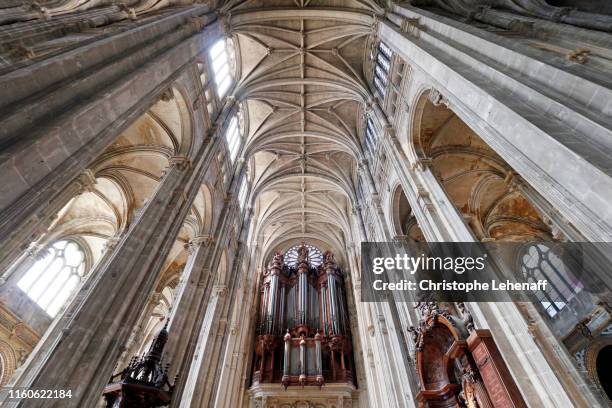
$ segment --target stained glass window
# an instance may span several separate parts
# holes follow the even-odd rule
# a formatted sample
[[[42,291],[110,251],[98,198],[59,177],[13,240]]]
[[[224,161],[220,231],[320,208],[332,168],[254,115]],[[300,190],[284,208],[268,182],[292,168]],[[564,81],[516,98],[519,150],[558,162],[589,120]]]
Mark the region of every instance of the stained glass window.
[[[240,133],[238,124],[238,120],[235,115],[231,120],[229,125],[226,131],[225,136],[226,141],[232,163],[236,158],[240,145]]]

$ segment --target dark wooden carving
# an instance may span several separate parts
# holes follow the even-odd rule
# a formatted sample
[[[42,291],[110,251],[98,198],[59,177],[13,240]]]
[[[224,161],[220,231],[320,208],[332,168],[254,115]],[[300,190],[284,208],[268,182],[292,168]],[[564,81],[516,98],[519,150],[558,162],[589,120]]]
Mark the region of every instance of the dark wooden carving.
[[[162,328],[153,341],[147,353],[141,357],[133,357],[127,367],[117,374],[111,377],[111,381],[105,388],[103,394],[105,398],[107,408],[150,408],[166,406],[170,403],[174,386],[168,381],[167,364],[164,368],[161,363],[163,350],[168,337],[167,327],[168,321],[166,325]]]
[[[417,395],[417,400],[420,408],[522,408],[526,406],[488,330],[474,330],[472,321],[468,319],[471,333],[468,338],[468,331],[465,324],[466,318],[459,320],[444,308],[440,308],[435,302],[423,302],[417,305],[421,315],[421,319],[417,328],[410,328],[416,349],[416,363],[420,389]]]

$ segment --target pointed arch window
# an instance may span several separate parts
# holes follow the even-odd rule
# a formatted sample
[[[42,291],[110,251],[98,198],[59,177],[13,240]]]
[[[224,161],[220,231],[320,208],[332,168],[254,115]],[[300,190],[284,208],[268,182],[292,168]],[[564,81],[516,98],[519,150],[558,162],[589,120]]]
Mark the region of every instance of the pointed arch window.
[[[536,296],[549,317],[553,318],[563,309],[567,306],[570,301],[582,290],[583,286],[574,276],[569,269],[567,265],[553,249],[547,245],[540,243],[527,246],[524,250],[521,260],[521,270],[528,282],[536,282],[539,280],[548,280],[547,290],[537,292]]]
[[[215,80],[217,87],[217,93],[220,99],[222,98],[232,85],[233,79],[230,70],[230,61],[227,40],[225,39],[221,39],[214,44],[211,48],[210,53]]]
[[[49,316],[54,317],[77,287],[83,277],[86,270],[85,251],[77,242],[70,240],[60,240],[48,247],[47,253],[43,258],[36,261],[18,282],[18,287],[22,290],[46,312]]]
[[[225,137],[228,149],[232,163],[234,162],[237,156],[240,144],[240,131],[238,121],[238,119],[235,115],[230,121],[230,123],[225,133]]]
[[[386,87],[389,81],[389,77],[391,65],[391,61],[393,53],[389,47],[381,41],[378,46],[375,63],[373,80],[375,88],[379,92],[380,96],[384,99],[386,95]]]

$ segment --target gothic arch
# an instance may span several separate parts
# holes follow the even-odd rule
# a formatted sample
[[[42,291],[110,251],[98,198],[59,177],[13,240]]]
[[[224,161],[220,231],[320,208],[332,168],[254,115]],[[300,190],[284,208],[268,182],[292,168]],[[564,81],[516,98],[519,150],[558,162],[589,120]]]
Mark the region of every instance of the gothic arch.
[[[456,114],[448,107],[449,103],[437,90],[425,89],[418,94],[413,107],[410,138],[412,151],[423,168],[427,168],[433,174],[445,191],[450,200],[465,217],[471,230],[478,239],[524,240],[537,238],[544,239],[552,239],[552,234],[539,213],[520,189],[521,179],[503,159],[490,147]]]
[[[391,208],[392,222],[394,227],[395,235],[413,241],[424,242],[424,236],[418,224],[415,216],[401,185],[398,184],[393,190],[393,194],[391,197]]]

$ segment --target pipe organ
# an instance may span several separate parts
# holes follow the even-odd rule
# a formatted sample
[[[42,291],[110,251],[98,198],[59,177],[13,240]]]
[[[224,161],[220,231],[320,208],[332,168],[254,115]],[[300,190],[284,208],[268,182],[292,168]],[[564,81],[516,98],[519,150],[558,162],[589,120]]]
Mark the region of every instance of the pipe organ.
[[[286,254],[276,253],[264,273],[260,293],[260,312],[256,338],[253,374],[253,384],[264,383],[282,383],[285,388],[291,385],[316,385],[321,386],[325,383],[353,383],[353,368],[352,347],[346,303],[343,274],[336,264],[333,254],[329,251],[322,255],[315,247],[303,244],[289,250]]]

